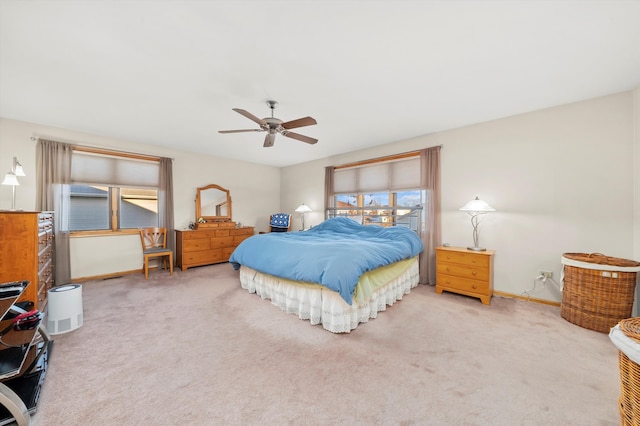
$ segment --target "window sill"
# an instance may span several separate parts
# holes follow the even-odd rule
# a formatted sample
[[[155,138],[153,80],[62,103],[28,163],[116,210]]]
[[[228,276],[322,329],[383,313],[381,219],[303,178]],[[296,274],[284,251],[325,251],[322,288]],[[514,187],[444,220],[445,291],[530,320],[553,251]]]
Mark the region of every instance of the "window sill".
[[[114,231],[110,230],[85,231],[73,231],[70,233],[70,237],[73,238],[96,237],[101,236],[116,236],[135,235],[139,235],[138,229],[125,229],[121,230]]]

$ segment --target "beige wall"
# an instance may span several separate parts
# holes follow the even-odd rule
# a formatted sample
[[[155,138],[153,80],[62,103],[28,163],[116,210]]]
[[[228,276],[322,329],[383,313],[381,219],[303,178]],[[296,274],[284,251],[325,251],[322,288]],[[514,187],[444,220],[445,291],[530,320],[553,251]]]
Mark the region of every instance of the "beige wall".
[[[497,212],[486,216],[480,227],[480,244],[495,250],[495,290],[517,294],[531,288],[540,269],[551,270],[559,282],[561,266],[560,259],[563,252],[598,252],[625,258],[640,258],[640,222],[638,218],[640,178],[637,172],[640,161],[639,112],[633,103],[640,104],[640,89],[552,108],[411,139],[281,169],[188,153],[0,118],[0,165],[3,174],[10,169],[12,156],[17,156],[27,172],[16,195],[17,208],[29,210],[35,208],[35,142],[29,138],[37,135],[65,141],[174,158],[175,228],[185,228],[194,216],[195,187],[214,182],[232,191],[234,220],[265,230],[269,214],[275,211],[292,211],[302,202],[314,209],[306,215],[307,225],[315,225],[323,220],[324,167],[442,144],[443,242],[461,246],[471,245],[471,227],[467,216],[457,209],[477,195],[496,208]],[[110,237],[102,240],[91,238],[74,239],[72,246],[72,277],[91,276],[139,268],[139,241],[131,237]],[[562,293],[551,284],[530,293],[532,297],[560,302]],[[11,196],[10,187],[0,186],[0,209],[9,209]],[[300,229],[299,216],[295,214],[294,229]]]
[[[315,210],[307,223],[313,225],[323,220],[323,167],[438,145],[442,144],[442,174],[443,242],[458,246],[472,245],[471,226],[467,215],[457,209],[477,195],[494,207],[498,212],[486,216],[479,228],[481,246],[496,250],[494,283],[497,290],[518,295],[531,288],[540,269],[553,271],[555,280],[560,281],[561,255],[566,252],[600,252],[612,256],[634,258],[634,179],[633,92],[626,92],[438,133],[282,169],[282,208],[290,210],[303,201]],[[561,291],[551,284],[530,293],[532,297],[554,301],[561,301]]]
[[[278,211],[280,204],[280,168],[265,166],[214,157],[102,137],[74,131],[0,118],[0,168],[3,176],[10,168],[13,155],[17,157],[28,175],[20,179],[21,184],[16,191],[16,209],[35,210],[35,142],[30,137],[40,136],[72,143],[173,158],[175,229],[185,229],[195,218],[195,196],[197,187],[215,183],[231,190],[233,219],[245,225],[257,226],[257,231],[266,229],[269,212]],[[71,244],[72,279],[140,269],[142,257],[139,236],[114,236],[110,237],[73,238]],[[0,184],[0,209],[9,209],[11,205],[11,188]]]

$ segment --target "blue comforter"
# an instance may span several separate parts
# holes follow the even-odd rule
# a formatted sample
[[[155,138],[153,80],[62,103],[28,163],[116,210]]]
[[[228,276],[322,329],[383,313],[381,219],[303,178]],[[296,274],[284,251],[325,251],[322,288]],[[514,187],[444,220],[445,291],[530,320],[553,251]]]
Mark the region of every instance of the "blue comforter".
[[[359,278],[363,273],[398,261],[416,256],[423,250],[422,242],[416,233],[407,228],[397,227],[363,226],[348,218],[339,217],[329,219],[305,232],[271,233],[256,235],[244,240],[231,255],[230,261],[236,271],[242,264],[263,273],[291,280],[321,284],[339,293],[348,304],[352,304],[352,297]]]

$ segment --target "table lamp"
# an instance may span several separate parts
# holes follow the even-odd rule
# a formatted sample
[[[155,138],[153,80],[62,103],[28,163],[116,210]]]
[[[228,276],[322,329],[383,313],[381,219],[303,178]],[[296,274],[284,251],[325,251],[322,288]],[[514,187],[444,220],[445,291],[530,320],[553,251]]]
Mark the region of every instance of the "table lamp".
[[[471,223],[473,227],[473,235],[474,247],[466,247],[470,250],[477,251],[486,251],[486,248],[479,248],[478,230],[478,226],[481,216],[489,212],[493,212],[496,210],[485,202],[476,197],[475,199],[469,202],[459,209],[460,211],[464,211],[468,213],[471,217]]]
[[[302,204],[294,210],[297,213],[301,213],[301,216],[302,230],[305,230],[305,220],[304,222],[305,213],[313,211],[310,208],[304,204]]]

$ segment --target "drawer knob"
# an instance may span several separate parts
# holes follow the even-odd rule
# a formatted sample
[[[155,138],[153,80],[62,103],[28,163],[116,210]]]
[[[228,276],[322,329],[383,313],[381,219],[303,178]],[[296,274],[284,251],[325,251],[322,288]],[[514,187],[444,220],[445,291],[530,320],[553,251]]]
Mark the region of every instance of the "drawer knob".
[[[449,281],[448,279],[444,281],[448,284],[450,284],[450,280]]]
[[[475,284],[473,284],[472,287],[473,289],[477,289],[477,285]]]
[[[448,267],[446,267],[446,271],[450,271],[450,268]]]
[[[476,271],[472,271],[472,275],[475,275],[473,276],[477,275],[477,272]]]

